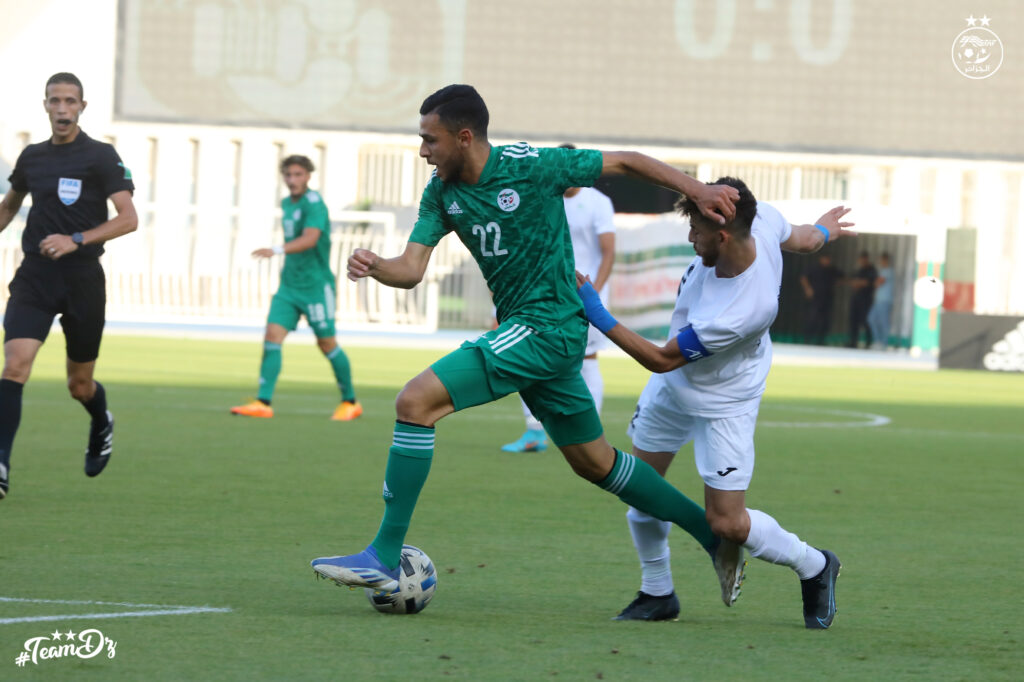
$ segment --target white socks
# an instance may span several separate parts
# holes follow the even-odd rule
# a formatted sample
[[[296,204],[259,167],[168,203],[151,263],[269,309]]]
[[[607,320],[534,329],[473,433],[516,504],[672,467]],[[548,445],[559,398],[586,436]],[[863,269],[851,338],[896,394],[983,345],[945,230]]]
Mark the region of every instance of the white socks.
[[[788,566],[794,569],[802,580],[814,577],[822,571],[826,562],[824,555],[816,549],[809,546],[795,535],[783,529],[774,518],[758,510],[747,509],[750,520],[750,530],[747,540],[743,546],[750,552],[751,556],[773,563]]]
[[[630,531],[641,562],[642,574],[641,591],[652,596],[664,596],[673,593],[668,536],[672,523],[667,521],[662,521],[630,507],[626,515]]]
[[[544,431],[543,426],[532,414],[521,397],[520,400],[525,418],[527,430]]]
[[[604,386],[597,359],[583,359],[581,374],[592,396],[598,413],[600,414],[602,407]],[[543,431],[543,426],[531,413],[524,401],[520,398],[528,430]]]

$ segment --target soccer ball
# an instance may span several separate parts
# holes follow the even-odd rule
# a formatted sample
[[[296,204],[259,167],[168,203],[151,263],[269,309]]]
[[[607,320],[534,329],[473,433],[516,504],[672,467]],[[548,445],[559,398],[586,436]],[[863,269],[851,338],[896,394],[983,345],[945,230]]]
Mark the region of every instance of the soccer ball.
[[[364,591],[372,606],[380,612],[388,614],[414,614],[423,610],[431,600],[436,589],[437,581],[436,573],[431,560],[422,550],[410,545],[403,545],[399,566],[400,572],[398,588],[390,592],[382,592],[367,587]]]

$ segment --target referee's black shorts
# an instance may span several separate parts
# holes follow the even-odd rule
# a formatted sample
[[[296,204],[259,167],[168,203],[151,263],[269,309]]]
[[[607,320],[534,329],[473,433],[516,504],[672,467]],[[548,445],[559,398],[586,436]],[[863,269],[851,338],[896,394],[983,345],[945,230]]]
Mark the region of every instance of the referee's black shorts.
[[[68,359],[81,363],[94,361],[98,357],[105,320],[105,276],[101,265],[94,259],[52,261],[37,254],[26,254],[9,287],[10,294],[4,318],[5,342],[16,338],[29,338],[45,341],[55,316],[59,315],[65,338]]]

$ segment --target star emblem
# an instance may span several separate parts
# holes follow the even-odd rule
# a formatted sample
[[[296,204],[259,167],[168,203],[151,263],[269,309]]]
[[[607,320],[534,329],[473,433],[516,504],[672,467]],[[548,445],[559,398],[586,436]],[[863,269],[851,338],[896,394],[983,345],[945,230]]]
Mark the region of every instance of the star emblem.
[[[65,635],[66,640],[69,641],[73,641],[75,636],[75,633],[71,630],[69,628],[69,630]]]
[[[973,13],[971,16],[966,19],[968,26],[975,26],[977,21],[977,19],[973,17]]]
[[[989,26],[991,20],[987,15],[983,16],[980,20],[982,26]]]
[[[55,641],[60,641],[61,637],[61,633],[56,630],[51,634],[51,638]]]

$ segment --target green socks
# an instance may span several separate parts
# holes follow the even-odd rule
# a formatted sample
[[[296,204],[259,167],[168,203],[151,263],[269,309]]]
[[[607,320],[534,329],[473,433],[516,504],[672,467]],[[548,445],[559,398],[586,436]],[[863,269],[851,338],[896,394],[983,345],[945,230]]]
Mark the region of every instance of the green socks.
[[[267,403],[271,401],[282,366],[282,359],[281,344],[265,342],[260,369],[259,386],[257,395],[258,399]]]
[[[435,437],[435,427],[426,427],[398,421],[395,426],[393,441],[388,458],[383,489],[385,512],[378,533],[372,543],[381,562],[390,568],[398,567],[402,547],[419,494],[428,476],[432,460]]]
[[[356,398],[354,389],[351,378],[351,370],[349,361],[346,355],[340,346],[336,346],[326,357],[331,364],[343,401],[355,402]]]
[[[597,483],[599,487],[618,496],[623,502],[655,518],[672,522],[690,534],[706,549],[710,550],[716,538],[706,520],[705,510],[672,486],[649,465],[638,458],[616,449],[616,460],[612,470],[605,479]]]

